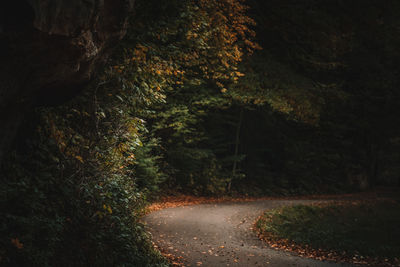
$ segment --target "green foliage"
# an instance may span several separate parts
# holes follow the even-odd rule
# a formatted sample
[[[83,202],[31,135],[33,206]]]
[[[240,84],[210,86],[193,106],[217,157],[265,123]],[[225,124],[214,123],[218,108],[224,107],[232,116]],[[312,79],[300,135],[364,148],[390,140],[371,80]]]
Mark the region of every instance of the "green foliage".
[[[139,1],[138,6],[147,17],[139,15],[132,20],[133,30],[123,46],[127,47],[121,75],[131,81],[131,75],[140,75],[136,80],[144,79],[150,89],[154,88],[160,94],[165,94],[167,103],[151,107],[146,117],[150,124],[151,134],[161,138],[166,166],[164,170],[169,176],[168,184],[191,190],[195,193],[223,193],[230,178],[214,151],[210,147],[211,136],[206,133],[207,122],[210,112],[225,109],[233,103],[227,92],[230,85],[235,84],[243,74],[238,71],[238,65],[245,55],[250,53],[258,46],[249,39],[255,34],[249,27],[255,23],[245,13],[247,9],[240,1],[225,1],[205,0],[203,1],[171,1],[160,5],[154,1]],[[150,21],[146,15],[150,13],[155,15],[156,19]]]
[[[136,160],[134,167],[135,179],[136,184],[147,197],[157,197],[160,190],[159,185],[163,183],[167,178],[165,174],[161,171],[159,165],[160,165],[161,157],[157,155],[160,154],[159,149],[159,140],[153,138],[144,141],[143,145],[139,147],[135,150],[135,154]]]
[[[363,62],[357,54],[367,48],[361,41],[365,36],[350,37],[358,30],[345,28],[347,21],[342,13],[348,14],[350,6],[340,5],[332,9],[315,1],[302,4],[277,1],[265,2],[252,0],[250,10],[258,25],[245,14],[249,10],[238,1],[188,1],[180,2],[172,1],[161,5],[144,1],[138,3],[141,9],[154,15],[153,19],[147,20],[140,14],[132,22],[135,26],[126,44],[127,50],[126,58],[134,58],[135,68],[129,70],[136,80],[144,80],[149,87],[165,97],[166,102],[152,107],[146,115],[152,135],[159,137],[163,150],[165,163],[163,170],[168,176],[166,185],[199,193],[226,192],[232,181],[235,189],[246,188],[245,193],[256,191],[271,194],[299,194],[342,190],[347,187],[354,189],[363,189],[372,184],[379,166],[386,165],[385,177],[395,183],[396,177],[388,178],[396,170],[389,164],[381,163],[382,149],[389,150],[388,135],[371,127],[376,124],[382,125],[382,130],[388,127],[375,119],[385,117],[393,119],[390,112],[379,113],[374,107],[378,98],[373,95],[379,91],[379,85],[369,89],[368,96],[363,96],[357,88],[365,85],[364,81],[347,78],[354,72],[358,72]],[[265,50],[253,53],[258,47],[252,39],[254,32],[250,26],[258,31],[258,40]],[[367,111],[374,115],[370,117],[362,114],[364,99],[369,99]],[[239,109],[244,111],[243,121],[239,127]],[[392,162],[396,157],[392,152],[384,162]],[[387,39],[387,44],[391,47],[397,40]],[[387,55],[383,50],[374,54],[378,56]],[[389,66],[379,64],[380,68],[390,70]],[[388,93],[392,85],[385,84]],[[398,132],[390,130],[392,138]],[[374,133],[365,137],[364,131]],[[354,44],[360,49],[354,51]],[[308,27],[301,26],[304,21]],[[385,41],[388,36],[381,36]],[[374,71],[365,69],[370,74]],[[380,83],[376,81],[367,85]],[[368,56],[372,61],[374,56]]]
[[[2,237],[0,254],[2,265],[13,266],[86,266],[90,265],[105,266],[166,266],[158,255],[154,253],[142,226],[138,221],[141,211],[144,206],[143,195],[128,172],[117,171],[115,164],[119,165],[121,160],[115,153],[114,149],[102,146],[101,142],[85,147],[86,139],[88,133],[84,133],[84,125],[77,114],[74,118],[57,117],[57,110],[40,112],[41,121],[40,128],[21,151],[17,152],[3,167],[2,172],[8,175],[3,179],[0,193],[1,199],[1,212],[0,229]],[[73,128],[74,123],[81,123],[82,128]],[[83,109],[75,106],[73,113]],[[63,141],[68,139],[68,145]],[[84,119],[89,121],[86,114]]]
[[[295,68],[282,62],[277,59],[267,51],[257,51],[257,52],[240,66],[240,70],[245,74],[243,78],[239,79],[238,83],[232,86],[229,95],[236,101],[245,105],[249,108],[268,105],[275,111],[285,114],[289,119],[313,125],[319,124],[319,118],[324,101],[318,87],[311,78],[297,72]]]

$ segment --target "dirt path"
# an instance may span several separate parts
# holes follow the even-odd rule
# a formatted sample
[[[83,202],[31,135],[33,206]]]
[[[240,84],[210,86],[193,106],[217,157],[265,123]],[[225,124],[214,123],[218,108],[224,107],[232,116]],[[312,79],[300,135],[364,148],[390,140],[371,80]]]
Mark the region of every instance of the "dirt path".
[[[252,228],[254,221],[264,210],[287,205],[314,202],[309,200],[261,200],[250,202],[207,204],[170,208],[154,212],[143,218],[146,223],[156,245],[166,252],[178,257],[182,257],[185,266],[208,266],[212,267],[227,266],[277,266],[281,267],[294,266],[324,267],[343,266],[353,266],[346,264],[338,264],[313,260],[299,257],[291,253],[271,249],[263,242],[258,239]]]

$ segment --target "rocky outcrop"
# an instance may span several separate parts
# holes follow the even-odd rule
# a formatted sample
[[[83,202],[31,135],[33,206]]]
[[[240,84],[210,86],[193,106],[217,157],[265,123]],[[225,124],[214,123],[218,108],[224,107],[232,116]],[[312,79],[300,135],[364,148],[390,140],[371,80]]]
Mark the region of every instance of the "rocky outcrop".
[[[96,69],[101,66],[110,50],[125,34],[128,16],[133,8],[134,0],[22,0],[18,1],[6,1],[2,6],[0,12],[0,160],[7,146],[11,143],[23,115],[38,104],[58,104],[68,99],[80,91],[93,76]]]

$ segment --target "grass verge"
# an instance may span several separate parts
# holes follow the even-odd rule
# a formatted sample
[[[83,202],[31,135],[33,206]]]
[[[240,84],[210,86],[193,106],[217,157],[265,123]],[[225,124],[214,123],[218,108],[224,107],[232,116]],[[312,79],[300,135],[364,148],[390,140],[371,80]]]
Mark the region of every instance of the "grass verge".
[[[367,264],[375,266],[400,266],[400,203],[395,201],[375,202],[365,202],[335,203],[312,205],[299,205],[267,211],[256,223],[260,237],[268,242],[273,247],[294,251],[303,256],[324,260],[343,261],[361,264]]]

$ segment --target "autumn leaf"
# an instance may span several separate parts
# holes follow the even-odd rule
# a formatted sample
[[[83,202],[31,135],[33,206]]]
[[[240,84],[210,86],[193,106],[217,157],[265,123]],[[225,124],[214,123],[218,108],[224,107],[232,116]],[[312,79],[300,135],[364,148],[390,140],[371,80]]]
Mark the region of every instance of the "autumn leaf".
[[[23,248],[23,244],[20,242],[18,238],[13,238],[12,237],[11,242],[17,249],[21,249]]]
[[[82,157],[78,155],[74,157],[82,163],[84,163],[84,161]]]

